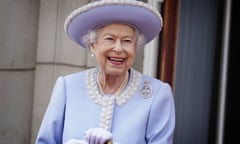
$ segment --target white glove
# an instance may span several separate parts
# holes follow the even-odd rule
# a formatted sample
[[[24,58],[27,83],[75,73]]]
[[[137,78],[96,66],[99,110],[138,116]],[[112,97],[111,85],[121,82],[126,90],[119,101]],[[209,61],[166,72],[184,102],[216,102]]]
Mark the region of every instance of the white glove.
[[[102,128],[90,128],[92,129],[88,129],[85,133],[85,139],[88,143],[89,144],[108,144],[109,141],[109,144],[112,144],[112,134],[108,131]]]
[[[75,139],[71,139],[69,140],[64,144],[89,144],[84,140],[79,140]]]

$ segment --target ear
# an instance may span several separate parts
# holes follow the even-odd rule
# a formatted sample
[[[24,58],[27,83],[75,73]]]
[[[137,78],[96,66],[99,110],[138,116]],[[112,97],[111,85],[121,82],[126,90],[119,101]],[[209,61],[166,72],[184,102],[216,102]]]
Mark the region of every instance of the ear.
[[[93,53],[94,55],[95,51],[95,43],[90,43],[89,45],[89,49],[90,53]]]

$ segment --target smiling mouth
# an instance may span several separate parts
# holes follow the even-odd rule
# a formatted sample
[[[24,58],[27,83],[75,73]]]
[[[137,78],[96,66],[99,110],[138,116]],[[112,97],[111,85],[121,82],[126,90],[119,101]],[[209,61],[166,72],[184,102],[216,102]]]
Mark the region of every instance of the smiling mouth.
[[[127,58],[122,58],[112,57],[108,57],[108,60],[112,62],[111,63],[119,65],[123,63],[126,59]]]

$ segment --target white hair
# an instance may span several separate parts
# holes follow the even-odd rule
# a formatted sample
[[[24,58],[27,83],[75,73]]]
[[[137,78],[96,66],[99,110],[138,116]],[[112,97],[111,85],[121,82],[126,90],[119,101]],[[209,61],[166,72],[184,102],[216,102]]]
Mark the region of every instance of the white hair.
[[[84,44],[86,48],[90,48],[90,46],[91,44],[96,42],[97,36],[97,29],[93,30],[89,30],[82,38],[82,41]],[[136,28],[134,28],[135,35],[137,39],[136,40],[136,47],[137,51],[138,51],[143,48],[144,48],[144,47],[146,43],[146,39],[144,35],[140,33],[138,29]]]

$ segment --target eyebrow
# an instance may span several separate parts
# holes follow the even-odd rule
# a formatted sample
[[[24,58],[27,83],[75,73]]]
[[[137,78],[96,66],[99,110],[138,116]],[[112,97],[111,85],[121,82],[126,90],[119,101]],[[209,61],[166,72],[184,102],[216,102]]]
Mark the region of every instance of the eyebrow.
[[[105,36],[111,36],[116,37],[117,35],[109,33],[105,33],[105,34],[102,35]],[[123,36],[123,38],[129,38],[134,39],[134,36],[126,35],[127,36]]]

